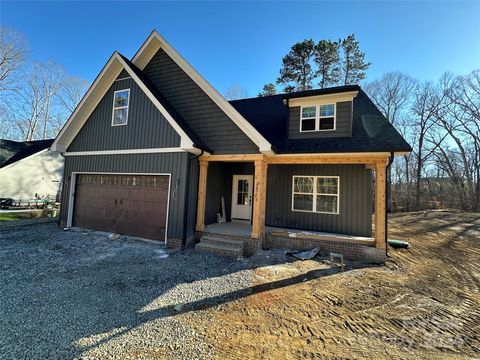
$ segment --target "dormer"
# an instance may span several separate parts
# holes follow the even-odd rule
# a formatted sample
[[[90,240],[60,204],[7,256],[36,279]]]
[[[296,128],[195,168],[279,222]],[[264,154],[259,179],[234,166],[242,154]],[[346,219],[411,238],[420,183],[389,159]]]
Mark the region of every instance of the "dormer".
[[[289,107],[288,134],[289,139],[305,139],[335,137],[352,137],[353,99],[358,95],[359,86],[345,86],[334,88],[304,91],[287,95],[283,102]]]

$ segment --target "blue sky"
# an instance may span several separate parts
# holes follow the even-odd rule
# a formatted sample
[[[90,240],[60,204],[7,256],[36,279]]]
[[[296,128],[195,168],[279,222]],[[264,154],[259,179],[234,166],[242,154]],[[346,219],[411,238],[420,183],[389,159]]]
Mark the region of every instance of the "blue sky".
[[[354,32],[372,65],[368,73],[368,79],[373,80],[388,71],[398,70],[423,80],[434,80],[444,72],[465,73],[480,67],[480,2],[411,1],[397,2],[242,2],[144,2],[1,2],[1,23],[24,34],[29,43],[31,58],[38,61],[52,60],[65,66],[69,73],[92,81],[115,49],[131,58],[154,27],[210,82],[222,93],[234,82],[246,89],[249,96],[254,96],[263,85],[276,79],[282,58],[294,42],[307,38],[335,40]]]

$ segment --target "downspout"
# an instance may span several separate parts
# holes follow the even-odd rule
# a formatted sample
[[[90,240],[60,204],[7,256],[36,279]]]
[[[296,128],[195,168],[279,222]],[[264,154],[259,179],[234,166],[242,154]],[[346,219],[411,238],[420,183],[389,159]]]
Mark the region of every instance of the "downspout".
[[[63,170],[62,179],[61,181],[62,187],[60,195],[61,196],[60,201],[60,211],[57,223],[57,226],[60,227],[61,223],[61,213],[63,206],[62,207],[63,198],[63,194],[65,186],[65,154],[62,152],[60,152],[60,154],[64,159]],[[51,150],[50,147],[49,150]],[[68,200],[71,201],[71,199]],[[70,182],[69,185],[70,187]]]
[[[187,169],[186,174],[187,179],[186,180],[185,203],[184,201],[184,215],[183,228],[185,232],[184,235],[185,246],[186,244],[187,239],[188,215],[189,195],[190,179],[190,173],[191,165],[192,161],[196,159],[204,154],[204,150],[201,150],[201,153],[189,158],[188,159]]]
[[[387,258],[388,256],[388,198],[389,197],[385,196],[385,254]],[[389,160],[386,166],[386,175],[385,173],[386,178],[388,178],[387,176],[389,169],[391,166],[394,160],[394,152],[392,151],[391,150]],[[385,194],[389,193],[388,192],[388,186],[391,186],[390,185],[389,181],[385,181]],[[391,181],[391,176],[390,179]]]

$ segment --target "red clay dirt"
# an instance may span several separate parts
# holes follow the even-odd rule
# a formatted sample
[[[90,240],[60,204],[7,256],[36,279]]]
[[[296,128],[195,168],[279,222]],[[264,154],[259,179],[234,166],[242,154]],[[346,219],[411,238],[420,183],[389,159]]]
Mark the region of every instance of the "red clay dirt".
[[[480,358],[480,214],[443,211],[426,212],[397,214],[390,217],[389,238],[409,241],[412,249],[389,249],[390,258],[384,267],[366,267],[340,272],[331,270],[325,262],[311,260],[257,268],[252,295],[204,310],[202,316],[186,316],[182,318],[213,346],[217,359],[243,359],[252,358],[275,359],[312,358],[339,359],[452,359]]]

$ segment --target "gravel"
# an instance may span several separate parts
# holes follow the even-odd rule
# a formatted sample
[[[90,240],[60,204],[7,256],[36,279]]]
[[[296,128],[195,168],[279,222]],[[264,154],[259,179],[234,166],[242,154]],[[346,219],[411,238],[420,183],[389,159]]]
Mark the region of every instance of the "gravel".
[[[197,310],[250,294],[253,275],[251,260],[238,261],[209,254],[198,253],[192,250],[180,251],[166,250],[163,245],[122,236],[111,240],[106,233],[87,231],[63,231],[53,223],[37,224],[33,226],[1,226],[0,231],[0,359],[32,359],[111,358],[115,359],[165,357],[176,359],[212,358],[212,348],[194,329],[181,319],[183,313],[195,314]]]

